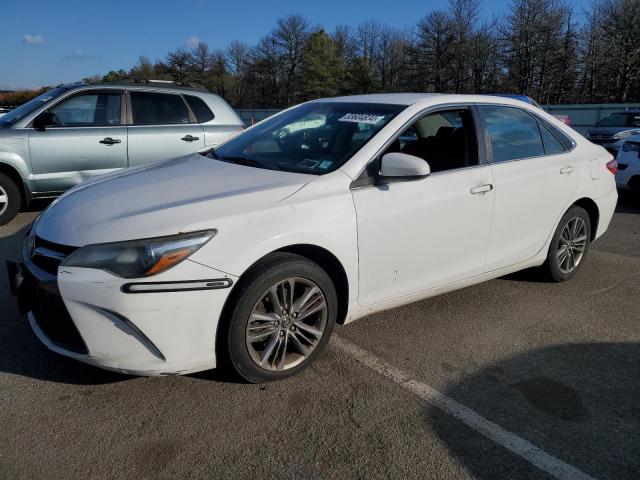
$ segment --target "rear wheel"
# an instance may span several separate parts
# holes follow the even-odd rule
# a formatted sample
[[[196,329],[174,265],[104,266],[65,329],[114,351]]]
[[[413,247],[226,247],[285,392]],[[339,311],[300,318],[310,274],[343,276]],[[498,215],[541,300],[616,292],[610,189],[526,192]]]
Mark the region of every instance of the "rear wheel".
[[[563,216],[553,236],[544,268],[550,279],[557,282],[565,281],[573,277],[584,262],[590,246],[591,232],[591,223],[588,213],[582,208],[578,206],[573,206]]]
[[[18,213],[21,207],[22,200],[19,188],[11,178],[0,172],[0,225],[4,225],[10,222]]]
[[[246,381],[257,383],[285,378],[297,373],[311,364],[326,346],[334,327],[337,314],[337,297],[333,283],[327,273],[316,264],[301,256],[287,253],[277,253],[269,256],[254,266],[243,278],[232,295],[230,307],[224,319],[219,332],[225,362]]]

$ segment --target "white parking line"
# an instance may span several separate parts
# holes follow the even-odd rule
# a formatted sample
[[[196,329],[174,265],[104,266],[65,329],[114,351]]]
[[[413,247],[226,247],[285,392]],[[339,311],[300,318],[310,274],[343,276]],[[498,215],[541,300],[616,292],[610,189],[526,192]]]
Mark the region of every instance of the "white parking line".
[[[373,354],[334,334],[331,341],[332,345],[361,363],[415,394],[430,404],[462,422],[479,433],[524,459],[541,470],[559,479],[571,479],[594,480],[591,476],[553,456],[519,436],[503,428],[429,386],[413,379],[407,374],[395,368]]]

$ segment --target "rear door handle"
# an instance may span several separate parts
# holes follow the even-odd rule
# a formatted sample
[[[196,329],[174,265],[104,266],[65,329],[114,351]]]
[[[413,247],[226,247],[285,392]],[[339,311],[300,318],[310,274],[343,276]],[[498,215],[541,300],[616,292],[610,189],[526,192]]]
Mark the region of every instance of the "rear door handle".
[[[470,193],[473,194],[479,194],[488,192],[492,190],[494,185],[490,184],[484,184],[486,185],[477,186],[470,189]]]
[[[563,174],[569,174],[574,172],[574,167],[571,165],[570,165],[560,169],[560,173]]]
[[[187,135],[185,136],[180,139],[186,142],[190,142],[199,140],[199,137],[191,136],[193,135]]]
[[[119,139],[114,139],[110,137],[107,137],[100,141],[99,142],[99,143],[107,145],[119,144],[122,141]]]

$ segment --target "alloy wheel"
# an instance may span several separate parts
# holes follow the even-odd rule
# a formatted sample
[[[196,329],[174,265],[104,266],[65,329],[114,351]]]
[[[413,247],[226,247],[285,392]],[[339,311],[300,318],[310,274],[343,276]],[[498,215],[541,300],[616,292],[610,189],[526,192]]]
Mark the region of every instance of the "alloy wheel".
[[[318,345],[326,329],[328,312],[327,301],[323,292],[313,281],[305,278],[293,277],[279,282],[269,288],[261,297],[254,307],[247,323],[246,332],[246,345],[251,358],[260,368],[267,370],[283,371],[294,367],[309,357]]]
[[[558,268],[562,273],[566,274],[570,273],[576,269],[583,257],[587,244],[587,228],[586,223],[582,217],[573,217],[567,222],[563,228],[560,236],[556,255]]]
[[[0,185],[0,215],[4,214],[4,213],[8,207],[9,203],[9,200],[8,195],[4,188]]]

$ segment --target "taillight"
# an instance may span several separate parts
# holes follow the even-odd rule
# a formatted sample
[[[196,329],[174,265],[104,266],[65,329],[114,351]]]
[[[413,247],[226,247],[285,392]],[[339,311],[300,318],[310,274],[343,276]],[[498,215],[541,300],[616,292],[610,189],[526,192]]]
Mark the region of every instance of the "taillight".
[[[607,169],[613,174],[615,175],[617,173],[618,169],[618,164],[616,159],[612,160],[606,164]]]

